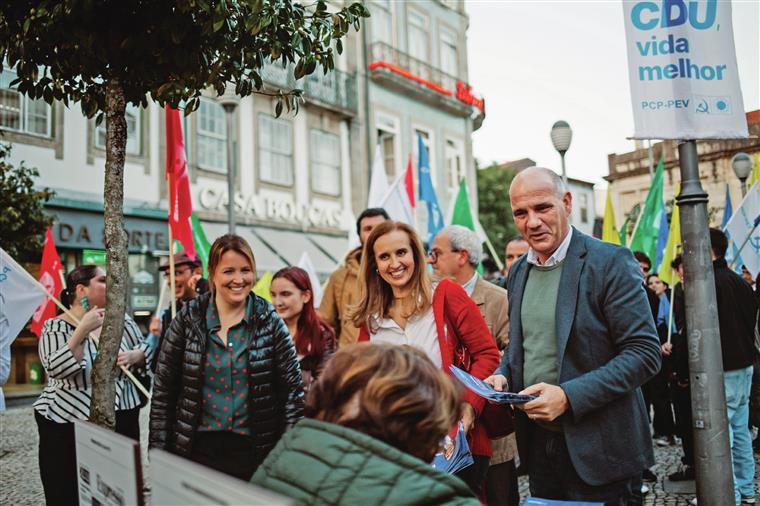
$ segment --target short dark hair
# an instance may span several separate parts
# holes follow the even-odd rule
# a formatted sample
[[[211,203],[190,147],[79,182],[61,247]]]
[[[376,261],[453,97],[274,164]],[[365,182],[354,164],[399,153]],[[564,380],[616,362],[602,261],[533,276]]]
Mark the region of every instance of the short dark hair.
[[[643,262],[647,264],[651,267],[652,267],[652,263],[650,258],[644,252],[638,251],[634,251],[633,254],[637,261],[639,262]]]
[[[357,219],[356,226],[357,234],[360,234],[360,229],[361,221],[366,218],[378,216],[383,216],[387,220],[391,219],[385,209],[377,207],[374,208],[368,208],[363,211],[362,212]]]
[[[517,235],[512,237],[507,241],[506,245],[508,245],[514,242],[527,242],[527,240],[521,235]]]
[[[728,241],[726,236],[720,229],[714,228],[710,228],[710,242],[713,253],[716,257],[720,258],[724,258],[728,247]]]
[[[676,269],[677,269],[681,266],[683,262],[682,256],[683,255],[679,254],[672,260],[671,264],[671,268]]]

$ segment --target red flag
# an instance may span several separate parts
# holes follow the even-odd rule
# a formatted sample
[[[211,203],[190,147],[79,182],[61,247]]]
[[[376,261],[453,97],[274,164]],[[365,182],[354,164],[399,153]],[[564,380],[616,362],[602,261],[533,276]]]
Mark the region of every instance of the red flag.
[[[192,257],[196,256],[190,219],[192,212],[192,205],[189,180],[187,170],[187,163],[180,114],[178,110],[170,108],[167,104],[166,109],[166,127],[167,143],[166,176],[170,188],[168,221],[174,239],[180,242],[185,252]]]
[[[406,171],[404,181],[406,192],[408,196],[412,209],[416,208],[415,207],[415,197],[414,186],[413,173],[412,158],[410,154]]]
[[[63,268],[62,263],[56,248],[50,227],[48,227],[46,233],[40,269],[40,274],[39,281],[53,296],[58,297],[63,287],[61,272]],[[38,306],[32,317],[31,331],[41,338],[42,328],[45,322],[56,315],[56,305],[50,298],[46,298],[45,302]]]

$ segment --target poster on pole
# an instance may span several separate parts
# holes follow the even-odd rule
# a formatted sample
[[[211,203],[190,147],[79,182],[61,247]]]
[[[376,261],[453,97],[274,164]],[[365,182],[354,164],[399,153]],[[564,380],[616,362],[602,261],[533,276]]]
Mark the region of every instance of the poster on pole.
[[[153,449],[149,451],[150,466],[151,504],[165,506],[188,506],[229,505],[294,506],[298,503],[292,499],[261,488],[161,450]]]
[[[678,139],[682,140],[748,138],[748,130],[739,78],[733,35],[731,2],[712,0],[681,0],[641,1],[623,0],[630,84],[635,128],[633,139]]]
[[[142,473],[139,442],[88,422],[77,420],[75,424],[75,435],[79,496],[79,503],[83,505],[108,506],[144,505]]]

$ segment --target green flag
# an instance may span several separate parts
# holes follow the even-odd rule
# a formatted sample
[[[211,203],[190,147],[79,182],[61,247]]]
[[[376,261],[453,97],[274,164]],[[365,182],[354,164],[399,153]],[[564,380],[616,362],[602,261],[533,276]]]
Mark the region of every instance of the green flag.
[[[663,203],[663,177],[664,161],[662,156],[661,156],[648,194],[638,222],[630,242],[629,247],[632,251],[640,251],[645,253],[651,260],[654,263],[657,257],[657,247]]]
[[[477,233],[474,220],[471,209],[467,191],[466,182],[463,177],[460,182],[460,186],[458,192],[454,205],[451,224],[464,226],[470,230]],[[481,275],[485,274],[482,263],[477,266],[477,272]]]
[[[624,246],[627,245],[627,230],[629,222],[629,218],[627,216],[621,227],[619,231],[620,243],[618,243]]]
[[[456,199],[454,204],[454,208],[452,216],[452,225],[461,225],[473,231],[476,231],[475,225],[470,206],[465,179],[462,177]]]

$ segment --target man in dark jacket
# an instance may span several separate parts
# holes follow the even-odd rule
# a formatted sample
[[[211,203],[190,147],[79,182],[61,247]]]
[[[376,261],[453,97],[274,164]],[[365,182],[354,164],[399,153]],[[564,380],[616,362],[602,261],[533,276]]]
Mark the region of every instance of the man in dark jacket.
[[[724,375],[724,382],[730,434],[736,504],[755,497],[754,482],[755,463],[753,458],[751,436],[748,425],[750,388],[753,370],[754,342],[754,331],[757,314],[757,303],[750,287],[739,275],[729,269],[725,257],[728,244],[727,238],[721,230],[712,228],[710,232],[711,248],[713,263]]]

